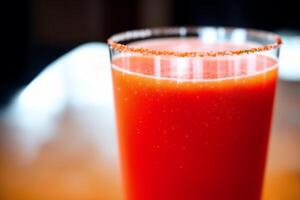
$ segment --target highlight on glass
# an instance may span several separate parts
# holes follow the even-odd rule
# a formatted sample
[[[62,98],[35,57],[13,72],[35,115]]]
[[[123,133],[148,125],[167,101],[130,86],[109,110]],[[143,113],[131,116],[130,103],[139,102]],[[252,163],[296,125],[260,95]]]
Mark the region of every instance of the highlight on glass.
[[[125,199],[130,200],[193,200],[197,199],[212,200],[259,200],[261,196],[262,185],[264,173],[278,69],[278,57],[281,40],[278,35],[263,31],[235,28],[213,27],[170,27],[130,31],[114,35],[108,41],[110,50],[120,159]]]

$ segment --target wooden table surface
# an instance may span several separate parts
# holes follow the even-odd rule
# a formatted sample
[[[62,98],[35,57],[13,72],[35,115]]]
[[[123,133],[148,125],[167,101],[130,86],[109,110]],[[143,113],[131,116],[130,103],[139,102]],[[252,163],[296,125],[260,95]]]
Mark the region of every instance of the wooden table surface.
[[[108,57],[104,44],[90,43],[77,48],[49,66],[30,84],[22,90],[0,114],[0,200],[117,200],[122,199],[115,136],[110,73]],[[300,200],[300,82],[291,82],[279,81],[268,160],[263,200]]]

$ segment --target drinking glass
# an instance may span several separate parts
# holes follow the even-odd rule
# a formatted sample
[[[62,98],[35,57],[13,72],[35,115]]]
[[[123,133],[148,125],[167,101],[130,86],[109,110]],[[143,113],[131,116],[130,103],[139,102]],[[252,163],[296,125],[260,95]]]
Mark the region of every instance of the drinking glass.
[[[169,27],[129,31],[114,35],[108,40],[110,50],[118,141],[125,200],[256,200],[260,200],[268,143],[275,90],[277,79],[279,49],[281,42],[280,36],[269,32],[247,29],[219,27]]]

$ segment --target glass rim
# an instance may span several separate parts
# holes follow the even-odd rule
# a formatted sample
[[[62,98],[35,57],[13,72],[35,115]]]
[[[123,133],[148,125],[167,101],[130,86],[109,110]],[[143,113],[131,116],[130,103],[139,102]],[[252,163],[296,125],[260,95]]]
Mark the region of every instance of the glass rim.
[[[195,26],[191,27],[164,27],[144,29],[139,29],[128,31],[123,32],[112,35],[107,41],[109,47],[120,52],[136,53],[148,56],[161,56],[184,57],[207,57],[228,56],[250,54],[267,51],[279,48],[282,43],[281,37],[277,34],[270,32],[261,30],[244,28],[232,27],[224,27],[202,26]],[[268,39],[272,41],[266,44],[260,44],[256,47],[246,48],[237,50],[207,51],[187,51],[165,50],[155,50],[150,48],[136,47],[132,47],[127,44],[122,44],[121,42],[133,40],[141,40],[150,39],[155,36],[155,38],[172,36],[180,38],[181,37],[188,37],[187,34],[192,32],[196,33],[201,30],[207,28],[218,30],[223,30],[226,32],[232,32],[235,30],[244,30],[248,34],[255,35],[267,40]]]

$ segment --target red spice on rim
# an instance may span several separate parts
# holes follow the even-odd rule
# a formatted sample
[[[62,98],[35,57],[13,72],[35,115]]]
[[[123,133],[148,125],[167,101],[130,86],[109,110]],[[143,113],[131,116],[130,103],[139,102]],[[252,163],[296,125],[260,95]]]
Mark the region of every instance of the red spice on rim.
[[[278,48],[282,43],[280,36],[272,33],[267,32],[248,29],[241,29],[246,31],[250,34],[262,35],[264,37],[272,38],[272,42],[270,44],[262,45],[258,47],[249,48],[238,50],[211,51],[204,51],[184,52],[165,50],[156,50],[148,48],[132,47],[119,43],[122,41],[126,41],[134,39],[138,39],[142,40],[144,39],[148,39],[154,36],[172,36],[176,37],[186,36],[186,33],[190,31],[194,32],[194,34],[197,34],[197,30],[201,30],[201,27],[195,27],[185,28],[176,27],[172,28],[160,28],[140,30],[130,31],[121,33],[114,35],[108,39],[108,43],[112,49],[116,50],[120,52],[138,53],[143,55],[152,56],[162,56],[185,57],[206,57],[227,56],[247,54],[255,53],[260,52],[267,51]],[[233,31],[236,29],[230,28],[221,28],[227,31]],[[202,28],[207,28],[206,26]]]

